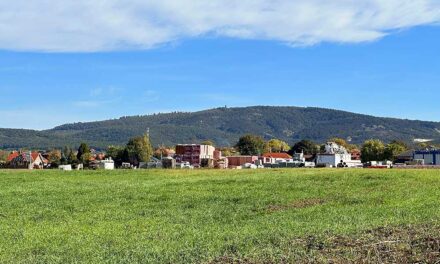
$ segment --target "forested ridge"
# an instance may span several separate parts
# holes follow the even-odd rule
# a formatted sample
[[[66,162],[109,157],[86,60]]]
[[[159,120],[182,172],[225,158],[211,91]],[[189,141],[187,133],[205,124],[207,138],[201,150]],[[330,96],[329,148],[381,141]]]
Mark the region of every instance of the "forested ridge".
[[[152,144],[173,145],[179,143],[196,143],[209,139],[222,146],[230,146],[235,144],[240,136],[249,133],[262,136],[266,139],[278,138],[289,143],[293,143],[302,139],[308,139],[318,142],[323,142],[332,137],[349,138],[354,143],[360,143],[371,138],[376,138],[386,142],[397,139],[407,141],[411,141],[416,138],[440,140],[440,123],[436,122],[405,120],[401,119],[376,117],[336,110],[319,108],[258,106],[242,108],[219,108],[196,112],[180,112],[139,116],[122,117],[118,119],[94,122],[67,124],[59,126],[49,130],[40,131],[20,129],[0,129],[0,148],[8,149],[29,148],[47,149],[55,147],[76,146],[85,141],[95,148],[104,148],[110,145],[124,145],[130,137],[145,134],[149,128]]]

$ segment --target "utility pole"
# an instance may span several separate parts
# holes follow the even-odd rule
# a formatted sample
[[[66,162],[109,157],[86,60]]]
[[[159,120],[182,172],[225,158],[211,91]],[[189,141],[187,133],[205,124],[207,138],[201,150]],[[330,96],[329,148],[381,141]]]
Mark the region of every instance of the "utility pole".
[[[29,163],[28,167],[29,169],[33,169],[32,162],[33,164],[32,157],[32,151],[29,151]]]

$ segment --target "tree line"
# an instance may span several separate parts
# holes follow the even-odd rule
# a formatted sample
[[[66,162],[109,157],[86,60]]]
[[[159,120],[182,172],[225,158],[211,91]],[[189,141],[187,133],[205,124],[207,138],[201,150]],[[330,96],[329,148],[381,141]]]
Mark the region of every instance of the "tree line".
[[[136,166],[137,166],[142,162],[149,162],[153,154],[153,149],[148,136],[146,135],[136,137],[131,138],[125,146],[112,146],[108,147],[105,157],[109,157],[113,158],[117,166],[120,166],[123,162],[127,162]],[[94,159],[98,160],[104,157],[104,155],[94,154],[88,143],[81,143],[78,149],[73,149],[67,146],[62,149],[53,149],[47,152],[47,158],[51,168],[57,168],[61,165],[72,165],[75,167],[82,163],[87,168]],[[0,168],[5,166],[7,159],[11,152],[0,150]],[[19,151],[27,151],[23,149]]]
[[[319,144],[307,139],[302,140],[291,145],[280,139],[271,139],[267,141],[260,136],[248,134],[239,138],[234,147],[229,147],[219,148],[223,153],[224,156],[238,155],[261,155],[268,152],[293,154],[302,152],[307,155],[315,155],[324,151],[324,144]],[[173,147],[167,148],[163,146],[158,147],[155,152],[152,146],[149,136],[145,134],[141,136],[131,138],[125,146],[109,146],[106,151],[106,157],[111,157],[115,162],[116,166],[120,166],[125,162],[137,166],[142,162],[146,162],[150,161],[152,156],[160,157],[164,149],[172,149]],[[362,161],[365,162],[377,160],[388,160],[395,161],[398,155],[410,149],[406,142],[395,140],[386,144],[377,139],[366,140],[362,145],[349,144],[346,140],[339,138],[330,138],[328,142],[334,142],[350,151],[357,151],[361,153]],[[85,167],[89,166],[92,157],[91,148],[85,143],[81,143],[78,149],[75,150],[69,147],[65,147],[61,150],[54,149],[48,152],[48,157],[49,163],[54,167],[61,165],[71,164],[73,165],[84,164]],[[10,152],[0,150],[0,164],[4,164]],[[214,141],[210,140],[206,140],[199,143],[207,145],[214,145]]]
[[[261,155],[266,152],[284,152],[292,155],[296,153],[303,153],[307,155],[315,155],[324,151],[324,144],[318,144],[310,140],[302,140],[296,143],[292,146],[290,146],[285,142],[278,139],[273,139],[266,142],[262,137],[248,134],[240,138],[235,147],[241,155]],[[339,138],[330,138],[328,142],[334,142],[350,151],[360,151],[363,162],[386,160],[396,161],[397,156],[410,149],[405,142],[396,140],[389,142],[391,143],[386,144],[379,140],[375,139],[367,140],[360,146],[349,144],[346,140]]]

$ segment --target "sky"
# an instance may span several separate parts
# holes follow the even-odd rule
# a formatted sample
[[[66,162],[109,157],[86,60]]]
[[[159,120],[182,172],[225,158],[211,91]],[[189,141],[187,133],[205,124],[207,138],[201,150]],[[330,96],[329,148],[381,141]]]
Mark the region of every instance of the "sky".
[[[304,106],[322,107],[380,116],[440,121],[440,2],[436,0],[236,0],[164,0],[160,1],[136,0],[77,1],[21,0],[1,0],[0,6],[0,128],[46,129],[66,123],[109,119],[124,116],[176,111],[196,111],[210,108],[261,105]]]

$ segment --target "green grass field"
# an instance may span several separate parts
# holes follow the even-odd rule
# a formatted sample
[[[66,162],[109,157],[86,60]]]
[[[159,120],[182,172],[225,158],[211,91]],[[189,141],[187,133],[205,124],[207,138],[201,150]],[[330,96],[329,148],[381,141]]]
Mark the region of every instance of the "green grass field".
[[[292,170],[224,171],[206,170],[104,171],[65,172],[57,171],[0,171],[0,263],[207,263],[264,263],[327,262],[331,259],[340,263],[363,260],[382,262],[401,260],[431,262],[439,259],[440,170],[374,170],[290,169]]]

